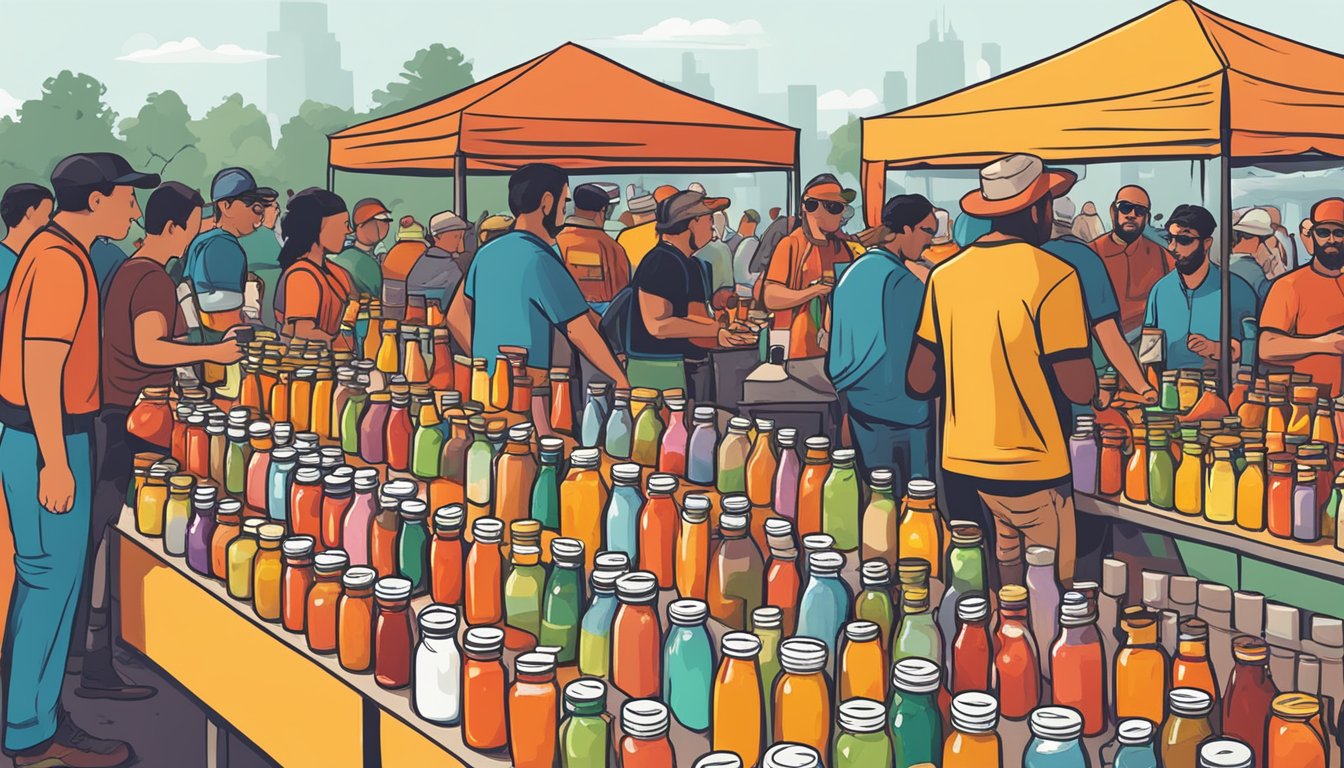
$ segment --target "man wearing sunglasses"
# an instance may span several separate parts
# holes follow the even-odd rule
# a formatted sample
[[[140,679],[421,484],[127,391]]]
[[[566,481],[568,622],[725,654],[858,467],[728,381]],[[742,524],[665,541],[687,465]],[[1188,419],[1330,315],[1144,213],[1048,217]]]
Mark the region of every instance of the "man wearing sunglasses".
[[[774,313],[774,330],[789,332],[788,357],[792,359],[819,357],[825,353],[825,329],[827,325],[827,298],[834,284],[837,263],[850,262],[861,253],[861,247],[844,239],[841,234],[846,206],[856,198],[854,190],[843,188],[834,175],[827,173],[813,178],[803,190],[801,223],[777,245],[771,255],[762,285],[761,297],[766,308]]]
[[[184,257],[183,280],[192,286],[204,331],[205,341],[220,341],[228,329],[244,322],[244,300],[248,278],[248,259],[240,240],[260,228],[278,195],[274,189],[258,186],[252,174],[243,167],[223,168],[213,179],[211,190],[216,227],[194,238]]]
[[[1344,199],[1336,197],[1319,201],[1312,208],[1310,219],[1313,223],[1305,241],[1314,259],[1272,283],[1261,312],[1258,350],[1261,361],[1289,368],[1294,372],[1308,374],[1324,393],[1337,398],[1341,393],[1341,366],[1344,355]]]
[[[1158,244],[1144,236],[1144,232],[1150,220],[1150,197],[1142,187],[1131,185],[1120,188],[1110,208],[1113,229],[1092,241],[1092,249],[1100,256],[1109,275],[1120,305],[1120,322],[1122,330],[1132,340],[1142,324],[1148,296],[1154,284],[1171,269],[1169,258]]]
[[[1179,205],[1167,220],[1168,250],[1175,262],[1175,270],[1161,278],[1153,287],[1147,304],[1144,327],[1162,330],[1164,345],[1164,365],[1166,370],[1212,368],[1220,358],[1222,298],[1220,270],[1209,259],[1216,223],[1212,214],[1201,206]],[[1236,274],[1230,276],[1231,354],[1233,360],[1239,359],[1243,335],[1243,319],[1255,317],[1256,301],[1254,290]]]

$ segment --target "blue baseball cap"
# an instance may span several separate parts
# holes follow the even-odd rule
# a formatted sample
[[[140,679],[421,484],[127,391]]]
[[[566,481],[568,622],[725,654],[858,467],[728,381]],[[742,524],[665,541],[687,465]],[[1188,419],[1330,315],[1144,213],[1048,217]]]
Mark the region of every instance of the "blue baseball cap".
[[[278,198],[278,193],[274,189],[266,187],[258,187],[252,174],[246,169],[239,167],[230,167],[222,170],[215,175],[211,187],[211,200],[215,202],[239,198],[246,196],[260,198]]]

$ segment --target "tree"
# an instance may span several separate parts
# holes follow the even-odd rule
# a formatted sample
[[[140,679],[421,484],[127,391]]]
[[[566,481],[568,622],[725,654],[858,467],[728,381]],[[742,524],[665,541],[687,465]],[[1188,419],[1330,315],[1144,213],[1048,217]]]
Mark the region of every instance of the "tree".
[[[370,112],[374,116],[386,115],[427,102],[470,85],[474,82],[472,65],[460,50],[436,43],[428,48],[417,51],[413,58],[404,63],[404,71],[384,89],[376,90],[372,95],[377,106]]]
[[[58,160],[74,152],[122,151],[124,147],[112,131],[117,115],[103,100],[107,87],[90,75],[66,70],[44,81],[40,97],[24,102],[18,112],[18,120],[0,120],[0,183],[8,184],[20,181],[38,181],[45,184]]]
[[[204,117],[190,124],[190,130],[198,139],[196,146],[204,156],[207,174],[211,177],[224,167],[239,166],[250,170],[262,185],[273,182],[270,175],[275,153],[270,126],[264,114],[256,105],[245,102],[240,94],[235,93],[208,111]]]
[[[176,92],[170,90],[150,94],[136,116],[122,120],[119,129],[126,143],[127,159],[135,166],[166,175],[178,175],[185,169],[177,167],[177,160],[185,152],[196,147],[198,139],[191,129],[191,116],[188,108]],[[194,175],[182,179],[195,183],[203,169],[194,169]],[[199,159],[199,152],[193,156]]]
[[[326,186],[327,135],[347,127],[355,121],[353,111],[310,100],[302,104],[297,115],[286,122],[281,129],[272,174],[287,187],[298,190],[312,186]]]
[[[827,160],[828,165],[839,173],[845,173],[857,177],[859,173],[860,157],[860,122],[856,116],[851,115],[845,124],[835,130],[831,135],[831,147]]]

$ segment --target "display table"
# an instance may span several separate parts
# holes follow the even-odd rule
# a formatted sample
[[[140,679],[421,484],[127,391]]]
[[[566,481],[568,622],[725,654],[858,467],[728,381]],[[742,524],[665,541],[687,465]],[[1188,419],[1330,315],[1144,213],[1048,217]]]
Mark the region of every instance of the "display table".
[[[1130,502],[1122,497],[1105,497],[1075,493],[1075,508],[1080,512],[1134,525],[1173,538],[1190,575],[1225,584],[1231,588],[1262,593],[1268,598],[1325,614],[1338,615],[1344,602],[1344,552],[1336,549],[1328,538],[1310,544],[1276,537],[1266,531],[1252,532],[1230,525],[1214,524],[1203,518]]]

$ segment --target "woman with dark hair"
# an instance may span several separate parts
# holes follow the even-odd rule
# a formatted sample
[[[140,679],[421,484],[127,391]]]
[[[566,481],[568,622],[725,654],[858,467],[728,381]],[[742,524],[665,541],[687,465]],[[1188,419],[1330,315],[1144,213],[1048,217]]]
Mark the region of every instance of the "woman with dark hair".
[[[275,310],[282,333],[297,338],[331,343],[340,339],[340,325],[348,303],[354,292],[353,282],[348,272],[328,260],[328,256],[340,252],[351,229],[347,208],[342,198],[331,192],[318,188],[308,188],[294,195],[289,201],[281,226],[285,238],[278,258],[282,271],[277,287]]]

